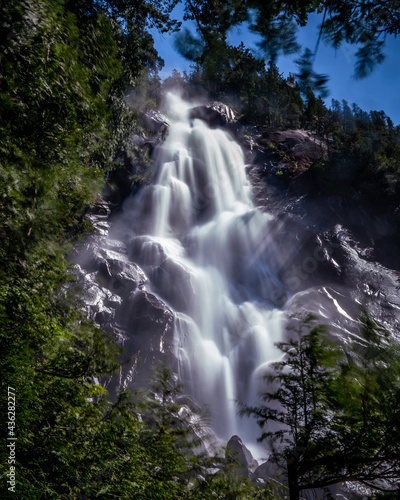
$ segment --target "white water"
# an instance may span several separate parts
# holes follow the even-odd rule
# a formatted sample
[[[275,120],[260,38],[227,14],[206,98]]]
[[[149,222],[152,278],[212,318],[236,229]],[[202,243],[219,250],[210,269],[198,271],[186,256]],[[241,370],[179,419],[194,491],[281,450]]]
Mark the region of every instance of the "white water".
[[[241,149],[228,134],[221,130],[211,129],[201,120],[190,121],[187,116],[188,105],[174,95],[169,95],[169,117],[172,123],[166,141],[157,151],[155,162],[155,181],[125,206],[125,215],[128,219],[133,235],[130,246],[130,257],[141,265],[151,282],[152,290],[175,311],[175,352],[179,362],[179,374],[187,392],[201,405],[207,405],[211,414],[212,426],[219,437],[226,439],[237,433],[250,444],[259,434],[253,420],[238,418],[236,400],[255,404],[258,389],[257,379],[266,363],[279,358],[280,353],[273,344],[281,339],[282,312],[273,309],[268,298],[283,288],[274,271],[272,257],[276,250],[269,234],[269,216],[254,208]]]

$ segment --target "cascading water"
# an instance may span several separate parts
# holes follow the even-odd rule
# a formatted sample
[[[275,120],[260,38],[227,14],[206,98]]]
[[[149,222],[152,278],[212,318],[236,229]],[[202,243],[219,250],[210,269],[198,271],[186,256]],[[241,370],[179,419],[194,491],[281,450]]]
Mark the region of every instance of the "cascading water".
[[[270,299],[277,290],[282,293],[283,285],[275,275],[273,261],[276,250],[273,240],[268,236],[270,217],[253,206],[250,187],[246,177],[242,150],[225,131],[210,128],[201,119],[190,120],[188,116],[189,105],[176,96],[169,94],[169,117],[172,123],[165,143],[157,149],[155,161],[155,182],[125,204],[124,216],[132,236],[129,247],[130,258],[139,264],[149,278],[153,291],[175,311],[174,345],[179,367],[179,376],[186,390],[198,404],[209,406],[213,428],[218,436],[225,439],[236,433],[244,439],[255,441],[256,431],[248,432],[255,423],[237,417],[236,399],[250,404],[256,401],[258,375],[265,364],[280,357],[274,344],[281,339],[282,312],[273,309]]]

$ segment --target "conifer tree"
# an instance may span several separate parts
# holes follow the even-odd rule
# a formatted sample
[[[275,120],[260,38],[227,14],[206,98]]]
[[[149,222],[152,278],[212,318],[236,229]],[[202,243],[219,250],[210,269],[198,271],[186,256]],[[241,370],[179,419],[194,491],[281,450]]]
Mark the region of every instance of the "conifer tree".
[[[295,329],[293,338],[287,342],[278,344],[285,356],[283,360],[272,365],[272,372],[266,376],[267,390],[261,396],[264,404],[258,407],[241,407],[241,414],[255,417],[259,426],[263,429],[260,440],[269,440],[273,449],[272,459],[286,471],[291,500],[299,500],[302,489],[323,488],[347,481],[357,481],[373,489],[392,492],[399,491],[397,482],[400,472],[399,412],[400,408],[400,348],[377,323],[364,312],[360,318],[361,342],[343,353],[338,346],[328,339],[326,327],[312,326],[313,317],[309,316]],[[278,428],[271,429],[270,423],[278,424]]]

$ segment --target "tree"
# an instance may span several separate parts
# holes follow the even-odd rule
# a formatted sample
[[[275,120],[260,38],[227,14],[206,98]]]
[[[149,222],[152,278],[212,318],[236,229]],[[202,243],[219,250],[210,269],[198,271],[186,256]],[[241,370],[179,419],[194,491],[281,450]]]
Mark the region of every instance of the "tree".
[[[129,84],[134,84],[143,73],[156,70],[158,63],[148,29],[153,23],[162,30],[172,26],[165,13],[166,2],[102,2],[33,0],[19,1],[4,0],[0,6],[0,136],[0,347],[1,395],[6,402],[8,386],[14,388],[17,399],[16,426],[18,430],[17,466],[19,471],[17,495],[21,498],[93,498],[98,495],[118,494],[134,487],[135,479],[146,482],[140,471],[142,453],[137,437],[140,424],[129,397],[121,393],[112,403],[99,381],[118,367],[116,343],[84,317],[79,292],[69,271],[67,260],[72,241],[88,228],[83,216],[85,208],[101,194],[106,172],[113,167],[115,160],[135,125],[134,118],[123,98]],[[6,447],[1,447],[1,479],[6,479],[7,467]],[[7,406],[3,405],[0,410],[3,420],[7,420]],[[7,438],[5,426],[0,430],[1,438]]]
[[[183,89],[184,87],[187,83],[187,77],[188,79],[186,72],[183,72],[183,75],[175,69],[173,69],[172,74],[163,81],[163,89],[166,90],[177,89],[175,88]]]
[[[205,436],[202,420],[192,412],[189,406],[182,405],[176,400],[182,390],[176,377],[168,367],[162,366],[157,368],[150,389],[141,391],[138,395],[138,409],[144,424],[140,436],[141,445],[150,452],[152,458],[143,464],[143,468],[152,480],[148,486],[143,498],[169,498],[174,499],[184,495],[188,485],[195,477],[194,472],[200,468],[201,454],[195,455],[196,448],[200,449],[202,440]]]
[[[197,57],[201,59],[205,54],[215,50],[217,46],[226,43],[228,29],[245,21],[249,23],[251,30],[260,35],[259,47],[264,51],[266,58],[275,61],[279,54],[299,53],[301,48],[296,39],[297,26],[306,26],[310,14],[316,13],[323,16],[318,31],[315,49],[305,48],[299,61],[300,67],[299,78],[303,83],[305,94],[310,87],[313,91],[323,90],[327,78],[323,75],[317,75],[312,68],[313,62],[321,40],[336,49],[346,42],[357,46],[355,70],[356,77],[362,78],[369,74],[375,66],[384,60],[383,50],[387,36],[392,35],[396,36],[400,33],[399,10],[399,1],[383,2],[372,0],[361,2],[349,0],[339,2],[310,0],[293,2],[278,0],[266,2],[262,0],[249,0],[224,2],[220,0],[207,1],[203,0],[185,0],[185,19],[191,19],[196,23],[199,36],[197,46],[200,52]]]
[[[295,328],[294,337],[289,342],[277,344],[285,355],[285,360],[273,364],[271,373],[265,377],[267,384],[275,384],[261,396],[265,404],[259,407],[241,407],[241,413],[256,418],[258,424],[263,430],[260,440],[270,439],[273,450],[272,458],[287,471],[290,499],[297,500],[302,490],[313,488],[324,488],[337,483],[348,481],[357,481],[377,490],[397,491],[396,481],[400,473],[399,415],[400,411],[400,350],[398,344],[390,345],[388,334],[364,312],[360,320],[360,327],[363,339],[360,344],[354,344],[351,351],[342,352],[337,345],[328,340],[326,328],[312,325],[313,318],[309,316]],[[272,421],[279,425],[278,430],[273,430],[268,426]],[[309,330],[307,334],[302,333],[304,327]]]
[[[148,455],[142,463],[142,471],[151,479],[143,491],[143,500],[150,498],[156,500],[176,499],[209,500],[219,499],[230,500],[247,500],[259,498],[268,498],[272,500],[278,496],[263,496],[247,478],[237,473],[239,466],[236,457],[228,455],[223,459],[212,441],[212,436],[207,435],[204,417],[195,412],[189,398],[181,398],[181,386],[177,381],[176,375],[165,364],[157,367],[150,388],[141,391],[136,395],[137,407],[143,424],[139,436],[139,441],[144,450],[148,450]]]

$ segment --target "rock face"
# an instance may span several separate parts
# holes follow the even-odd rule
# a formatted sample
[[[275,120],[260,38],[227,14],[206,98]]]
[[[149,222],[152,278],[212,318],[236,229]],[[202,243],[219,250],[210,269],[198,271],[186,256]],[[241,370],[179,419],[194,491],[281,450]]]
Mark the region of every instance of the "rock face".
[[[365,500],[371,497],[371,491],[363,492],[363,488],[359,485],[349,482],[344,483],[339,483],[326,488],[317,488],[310,490],[303,490],[300,498],[309,499],[323,499],[352,500]],[[281,498],[288,498],[287,475],[286,470],[280,467],[272,460],[268,460],[257,467],[250,477],[250,481],[257,484],[260,487],[264,487],[269,483],[275,484]]]
[[[127,249],[124,242],[108,237],[111,209],[105,202],[94,206],[87,216],[95,230],[76,250],[76,254],[73,259],[77,276],[82,285],[87,316],[98,324],[105,330],[113,334],[119,344],[124,347],[119,377],[110,382],[110,388],[131,384],[134,378],[139,385],[150,376],[150,367],[161,357],[167,356],[170,360],[173,356],[173,314],[167,305],[147,290],[148,280],[141,268],[129,259]]]
[[[125,347],[131,355],[138,354],[142,363],[152,362],[157,357],[157,353],[164,353],[170,350],[173,339],[173,313],[163,302],[154,295],[144,290],[139,290],[136,292],[132,292],[123,304],[124,307],[119,308],[116,319],[116,324],[130,335],[129,341]]]
[[[357,303],[368,303],[370,312],[393,331],[400,329],[398,288],[400,280],[400,253],[393,237],[393,226],[383,217],[371,216],[354,201],[337,196],[321,196],[307,191],[306,184],[301,182],[308,174],[302,175],[310,164],[324,157],[325,145],[318,141],[307,131],[297,130],[265,132],[254,126],[243,131],[243,144],[247,144],[248,176],[253,188],[255,205],[273,215],[274,219],[270,225],[273,241],[268,247],[279,277],[288,292],[264,297],[277,307],[286,307],[289,312],[300,311],[305,308],[318,315],[322,310],[329,318],[333,313],[338,319],[333,321],[337,333],[351,329],[357,315]],[[130,258],[132,249],[116,239],[107,238],[112,205],[99,202],[88,215],[98,233],[89,238],[84,245],[77,261],[87,294],[86,306],[89,316],[107,329],[114,332],[121,343],[134,338],[137,330],[146,331],[142,319],[135,326],[130,310],[143,305],[147,311],[155,310],[150,322],[154,338],[148,341],[154,352],[162,350],[170,351],[171,328],[171,312],[165,303],[162,318],[157,315],[161,305],[145,293],[151,292],[147,279],[163,284],[163,295],[175,311],[185,313],[191,285],[185,271],[160,253],[160,264],[149,270],[147,278],[140,267],[146,264],[136,259],[137,265]],[[227,126],[234,121],[234,115],[231,109],[220,102],[211,102],[191,109],[191,116]],[[149,112],[145,115],[158,140],[169,125],[167,119],[158,112]],[[128,171],[119,184],[129,186]],[[131,325],[122,320],[125,314],[130,315]],[[149,243],[136,238],[135,246]],[[172,286],[175,293],[168,294]],[[298,189],[291,189],[296,182]],[[137,248],[135,254],[141,254]]]
[[[269,141],[282,151],[300,160],[304,158],[308,158],[312,160],[319,158],[322,151],[325,147],[324,143],[309,131],[303,130],[288,130],[284,131],[265,132],[262,137],[264,141]]]
[[[264,170],[279,177],[288,184],[292,179],[296,179],[309,170],[310,167],[326,160],[327,145],[310,132],[303,130],[269,131],[264,131],[255,129],[250,137],[246,136],[244,143],[244,147],[251,150],[252,154],[249,158],[250,162],[264,165]]]
[[[228,106],[223,103],[217,101],[213,101],[203,105],[192,108],[189,115],[191,119],[200,119],[206,121],[209,125],[211,127],[225,126],[234,122],[236,119],[234,111]]]
[[[272,481],[276,483],[284,492],[286,488],[287,478],[286,471],[280,468],[271,460],[267,460],[267,461],[258,466],[250,476],[250,481],[257,484],[258,486],[263,487],[267,484],[268,481]]]
[[[236,459],[242,467],[237,470],[237,474],[245,476],[250,477],[254,471],[258,466],[258,462],[253,457],[249,449],[245,445],[242,441],[239,436],[235,435],[234,434],[228,442],[226,447],[227,455],[232,455],[234,459]]]
[[[159,133],[164,137],[170,125],[168,118],[158,111],[152,110],[147,110],[142,115],[142,122],[145,128],[153,132]]]
[[[398,290],[399,285],[400,255],[399,246],[396,242],[396,226],[387,215],[373,215],[354,198],[321,194],[315,187],[314,176],[316,162],[324,161],[325,146],[306,131],[286,131],[262,132],[258,127],[249,127],[248,132],[254,140],[253,150],[246,149],[248,177],[252,185],[255,204],[261,209],[273,215],[274,242],[276,246],[274,266],[279,269],[279,274],[288,291],[287,295],[271,297],[271,301],[279,307],[286,306],[289,313],[313,312],[317,317],[322,313],[334,334],[341,338],[356,329],[356,319],[360,312],[358,304],[364,304],[372,315],[397,337],[400,326]]]

